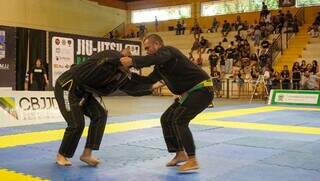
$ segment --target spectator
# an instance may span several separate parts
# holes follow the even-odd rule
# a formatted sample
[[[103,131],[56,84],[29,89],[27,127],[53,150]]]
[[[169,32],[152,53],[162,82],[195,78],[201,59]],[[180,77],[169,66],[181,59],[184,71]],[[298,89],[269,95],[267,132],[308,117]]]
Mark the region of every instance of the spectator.
[[[299,63],[297,62],[296,61],[293,65],[292,70],[292,79],[293,89],[295,90],[299,90],[300,88],[301,75]]]
[[[302,79],[302,89],[307,90],[319,90],[319,85],[320,77],[317,75],[311,73],[307,71],[304,74],[303,78]]]
[[[139,31],[138,32],[138,37],[142,40],[144,37],[146,32],[146,28],[144,24],[140,24],[138,27]]]
[[[227,20],[224,20],[224,22],[221,33],[222,33],[223,37],[226,37],[230,31],[231,29],[230,23],[227,22]]]
[[[210,54],[208,58],[210,64],[210,68],[212,72],[213,68],[216,68],[219,60],[219,56],[216,54],[214,50],[210,51]]]
[[[202,35],[199,43],[200,49],[200,53],[204,53],[209,46],[209,44],[208,40],[203,37]]]
[[[304,60],[303,59],[300,65],[300,72],[303,73],[307,70],[306,67],[306,61]]]
[[[257,47],[260,45],[261,37],[261,33],[262,35],[260,28],[260,26],[256,26],[256,28],[255,28],[253,37],[254,41],[254,46]]]
[[[229,74],[231,73],[234,60],[234,56],[235,50],[234,43],[235,42],[231,41],[229,46],[226,50],[226,73]]]
[[[158,29],[159,23],[156,15],[155,18],[155,31],[158,32]]]
[[[191,34],[193,31],[194,38],[200,38],[200,33],[201,35],[202,31],[198,22],[197,19],[194,19],[194,23],[192,28],[191,29]]]
[[[318,62],[315,60],[312,61],[312,65],[311,72],[309,73],[316,74],[320,71],[319,70]]]
[[[224,54],[225,49],[223,48],[225,47],[223,47],[221,42],[218,42],[220,43],[216,46],[214,48],[215,53],[218,53],[220,55]]]
[[[306,66],[306,71],[309,71],[307,72],[312,73],[312,66],[309,62]]]
[[[181,25],[182,25],[181,34],[184,35],[185,33],[186,28],[186,24],[184,20],[182,20]]]
[[[36,91],[43,91],[45,90],[45,86],[49,84],[47,76],[47,73],[45,68],[42,63],[41,59],[37,59],[35,62],[35,64],[32,68],[30,72],[30,80],[31,90]]]
[[[256,66],[252,66],[251,68],[251,72],[250,72],[253,83],[254,82],[258,79],[259,75],[259,70]]]
[[[225,68],[225,58],[224,54],[221,54],[220,57],[220,65],[221,77],[224,77],[226,69]]]
[[[272,83],[272,88],[275,89],[280,89],[280,85],[281,79],[280,73],[276,71],[272,71],[271,79]]]
[[[216,97],[221,97],[221,93],[220,95],[222,85],[221,76],[220,72],[218,71],[216,67],[213,67],[213,69],[211,69],[211,74],[210,74],[212,78],[214,91]]]
[[[260,18],[265,17],[268,13],[269,12],[268,9],[267,5],[264,3],[266,2],[262,2],[262,9],[260,14]]]
[[[290,89],[290,73],[288,69],[288,66],[286,65],[284,65],[283,70],[282,69],[281,73],[282,89]]]
[[[217,31],[219,27],[219,23],[214,16],[212,23],[212,24],[209,30],[211,33],[216,32],[217,32]]]
[[[181,35],[182,27],[182,25],[178,19],[176,26],[176,35]]]

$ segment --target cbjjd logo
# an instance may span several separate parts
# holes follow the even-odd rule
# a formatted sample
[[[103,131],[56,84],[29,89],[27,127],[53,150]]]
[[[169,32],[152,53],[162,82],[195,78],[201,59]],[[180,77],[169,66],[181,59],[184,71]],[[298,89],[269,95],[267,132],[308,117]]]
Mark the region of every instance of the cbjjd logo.
[[[13,97],[0,97],[0,109],[4,110],[6,112],[16,119],[18,119],[18,117],[16,109],[15,98]]]

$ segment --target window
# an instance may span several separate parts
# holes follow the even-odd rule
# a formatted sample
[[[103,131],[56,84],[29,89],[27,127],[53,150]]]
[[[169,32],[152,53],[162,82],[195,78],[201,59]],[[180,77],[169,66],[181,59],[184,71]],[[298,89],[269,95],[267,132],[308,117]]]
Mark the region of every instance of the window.
[[[162,21],[176,19],[187,18],[191,18],[191,5],[181,5],[179,6],[173,6],[157,8],[139,10],[135,10],[131,11],[131,22],[134,23],[151,22],[155,21],[156,16],[158,21]]]
[[[297,7],[306,6],[315,6],[320,5],[320,0],[296,0],[296,5]]]
[[[262,1],[266,2],[268,9],[277,9],[278,7],[278,0],[266,0],[268,1],[260,0],[224,0],[220,1],[217,1],[201,3],[201,16],[209,16],[218,15],[229,14],[245,12],[249,12],[260,11],[262,7]]]

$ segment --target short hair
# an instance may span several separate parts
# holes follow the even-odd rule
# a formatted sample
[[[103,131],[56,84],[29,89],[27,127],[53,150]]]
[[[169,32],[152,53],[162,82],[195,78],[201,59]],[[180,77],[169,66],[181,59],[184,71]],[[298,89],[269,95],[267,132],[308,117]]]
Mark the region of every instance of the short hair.
[[[152,41],[153,42],[157,42],[162,45],[164,45],[163,39],[158,35],[156,34],[151,34],[146,37],[145,38],[143,42],[145,42],[147,39]]]

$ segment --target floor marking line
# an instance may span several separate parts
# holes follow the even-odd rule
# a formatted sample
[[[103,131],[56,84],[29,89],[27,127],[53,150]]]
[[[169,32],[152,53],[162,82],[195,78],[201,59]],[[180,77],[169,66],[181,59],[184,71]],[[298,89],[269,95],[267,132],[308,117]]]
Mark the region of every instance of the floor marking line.
[[[23,181],[21,180],[26,181],[48,181],[48,179],[44,179],[39,177],[32,176],[32,175],[21,173],[14,171],[2,168],[0,168],[0,176],[1,180],[12,180]]]
[[[283,107],[281,106],[262,106],[264,107],[248,108],[231,110],[215,112],[206,112],[199,115],[190,123],[206,126],[217,126],[221,127],[234,128],[256,130],[264,131],[281,132],[295,133],[306,134],[320,134],[320,128],[316,127],[312,127],[292,126],[271,124],[255,123],[250,123],[226,121],[219,121],[219,119],[229,117],[245,115],[259,113],[276,111],[285,110],[314,110],[318,111],[320,109],[306,108]],[[33,144],[61,140],[65,129],[59,129],[57,130],[53,130],[32,132],[10,135],[0,136],[0,148],[13,147],[15,146]],[[106,128],[105,133],[116,133],[140,129],[150,128],[153,127],[160,126],[160,122],[159,119],[147,119],[145,120],[140,120],[127,122],[107,124]],[[87,135],[88,128],[86,127],[84,131],[83,136]]]

